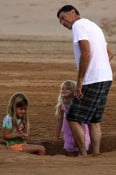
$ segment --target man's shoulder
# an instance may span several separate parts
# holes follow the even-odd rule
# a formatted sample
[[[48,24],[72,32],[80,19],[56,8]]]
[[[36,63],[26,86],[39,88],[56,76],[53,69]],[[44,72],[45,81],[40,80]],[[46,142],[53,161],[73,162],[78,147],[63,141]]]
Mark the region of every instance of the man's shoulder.
[[[72,27],[75,28],[75,27],[79,27],[89,24],[91,21],[88,19],[84,18],[80,18],[80,19],[75,21]]]

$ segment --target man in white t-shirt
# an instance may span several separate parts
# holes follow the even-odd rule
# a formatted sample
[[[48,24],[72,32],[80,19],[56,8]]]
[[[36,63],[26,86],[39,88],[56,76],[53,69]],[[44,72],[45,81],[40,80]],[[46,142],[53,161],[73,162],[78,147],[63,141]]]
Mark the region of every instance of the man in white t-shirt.
[[[72,103],[69,110],[67,115],[67,119],[69,122],[74,135],[76,141],[79,147],[80,151],[82,155],[87,155],[85,144],[85,140],[84,133],[81,123],[85,123],[89,124],[90,128],[90,132],[93,149],[93,154],[98,155],[100,150],[101,134],[101,129],[100,124],[102,117],[103,112],[106,104],[108,93],[110,89],[112,81],[112,72],[110,64],[110,61],[113,57],[110,50],[109,50],[103,33],[99,26],[93,22],[85,18],[81,18],[79,12],[76,8],[71,5],[65,5],[57,12],[57,16],[61,24],[65,27],[72,30],[73,36],[73,43],[75,59],[78,71],[77,81],[77,85],[74,98],[73,97]]]

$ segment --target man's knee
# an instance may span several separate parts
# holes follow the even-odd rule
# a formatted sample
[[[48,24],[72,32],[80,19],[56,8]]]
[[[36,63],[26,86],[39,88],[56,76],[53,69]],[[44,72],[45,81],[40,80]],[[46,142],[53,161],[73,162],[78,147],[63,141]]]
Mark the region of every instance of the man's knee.
[[[96,128],[96,129],[101,127],[100,124],[101,123],[91,123],[89,124],[90,128]]]

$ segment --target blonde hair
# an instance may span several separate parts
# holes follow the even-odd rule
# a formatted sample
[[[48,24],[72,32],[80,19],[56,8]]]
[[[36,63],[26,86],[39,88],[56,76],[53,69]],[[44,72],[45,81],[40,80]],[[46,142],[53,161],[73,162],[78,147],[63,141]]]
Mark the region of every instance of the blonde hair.
[[[12,117],[13,130],[17,130],[17,121],[16,112],[16,108],[20,107],[24,107],[26,106],[27,108],[28,104],[28,98],[22,93],[17,93],[13,95],[12,95],[9,101],[7,109],[7,113]],[[25,130],[28,134],[29,130],[29,121],[27,115],[28,114],[26,114],[23,119],[24,126],[25,128]]]
[[[67,80],[65,81],[61,84],[59,96],[58,95],[57,103],[55,107],[56,111],[55,112],[55,116],[58,118],[62,117],[61,116],[61,105],[65,102],[66,104],[66,100],[65,97],[62,96],[61,92],[62,88],[66,85],[67,89],[70,89],[72,92],[72,96],[73,96],[75,91],[76,85],[76,81],[71,80]]]

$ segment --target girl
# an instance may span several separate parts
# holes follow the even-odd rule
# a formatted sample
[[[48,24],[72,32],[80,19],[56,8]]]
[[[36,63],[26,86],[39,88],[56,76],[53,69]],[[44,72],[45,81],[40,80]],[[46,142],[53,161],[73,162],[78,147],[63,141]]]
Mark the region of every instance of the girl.
[[[64,135],[64,148],[67,152],[69,156],[72,156],[76,154],[74,153],[78,151],[75,141],[73,137],[71,129],[67,120],[66,119],[66,115],[68,111],[69,107],[71,103],[72,98],[74,95],[75,90],[76,86],[76,82],[71,80],[66,80],[68,81],[64,81],[61,85],[61,90],[58,99],[56,107],[56,111],[55,115],[58,119],[57,127],[56,132],[56,139],[54,140],[58,141],[60,137],[59,138],[61,130],[62,131]],[[86,124],[82,124],[83,128],[85,132],[85,141],[87,151],[89,149],[90,139],[88,125]]]
[[[24,94],[20,93],[15,93],[11,98],[9,102],[7,110],[7,114],[4,119],[3,122],[3,138],[7,144],[8,148],[12,149],[13,150],[25,152],[30,153],[36,153],[40,155],[44,155],[45,154],[45,150],[44,146],[28,144],[26,143],[28,139],[29,127],[29,123],[27,115],[28,100],[26,96]]]

